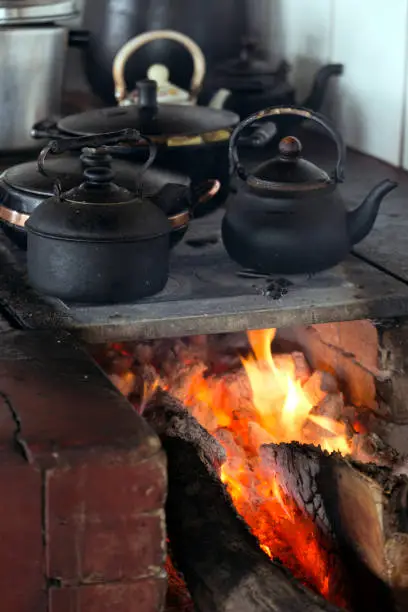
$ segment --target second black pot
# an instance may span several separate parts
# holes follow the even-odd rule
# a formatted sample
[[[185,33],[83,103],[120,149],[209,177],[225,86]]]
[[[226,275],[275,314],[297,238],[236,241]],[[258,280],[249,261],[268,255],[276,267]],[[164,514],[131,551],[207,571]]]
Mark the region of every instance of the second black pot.
[[[33,137],[65,138],[85,137],[104,132],[114,132],[134,127],[156,144],[157,149],[156,164],[162,168],[184,174],[190,178],[194,190],[207,181],[218,181],[221,185],[216,195],[204,207],[196,206],[195,217],[204,216],[225,202],[229,192],[230,178],[228,152],[229,141],[232,130],[239,122],[239,116],[229,111],[211,109],[206,107],[175,105],[157,103],[157,83],[147,80],[138,83],[139,98],[138,104],[94,110],[62,118],[53,126],[45,121],[33,127]],[[124,147],[115,154],[133,158],[137,163],[146,158],[146,145],[138,142],[136,145]]]

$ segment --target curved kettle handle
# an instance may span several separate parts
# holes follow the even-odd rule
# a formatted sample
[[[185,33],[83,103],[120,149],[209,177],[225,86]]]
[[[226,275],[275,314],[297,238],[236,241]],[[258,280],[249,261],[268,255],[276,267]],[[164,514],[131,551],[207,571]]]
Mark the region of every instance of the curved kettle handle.
[[[190,85],[190,97],[192,101],[196,100],[201,90],[206,71],[206,63],[204,55],[199,46],[191,39],[185,35],[173,30],[155,30],[140,35],[130,40],[120,49],[115,58],[113,64],[113,78],[115,86],[115,97],[118,103],[124,100],[127,94],[125,78],[124,76],[125,66],[130,57],[138,50],[145,45],[153,41],[164,39],[171,40],[179,43],[185,47],[190,53],[192,57],[194,66],[193,73]]]
[[[39,173],[48,178],[50,178],[45,168],[45,161],[49,154],[54,155],[60,155],[68,151],[80,149],[90,148],[94,151],[109,151],[113,146],[127,142],[132,143],[147,142],[149,149],[149,155],[147,160],[139,170],[138,176],[142,175],[154,162],[157,154],[157,145],[149,138],[143,135],[136,129],[129,128],[119,131],[96,134],[91,136],[75,137],[59,140],[51,140],[41,151],[37,159],[37,166]],[[55,180],[54,190],[57,195],[61,193],[61,182],[58,176]]]
[[[271,107],[253,114],[241,122],[234,130],[230,140],[229,151],[230,163],[232,171],[236,170],[238,175],[242,180],[246,181],[248,177],[248,173],[240,161],[237,146],[238,138],[243,130],[258,120],[268,117],[287,115],[294,115],[314,121],[324,128],[335,142],[337,149],[337,159],[336,166],[331,177],[336,183],[343,182],[344,178],[345,148],[344,142],[340,134],[332,124],[323,116],[308,109],[294,107],[283,106],[279,107]]]

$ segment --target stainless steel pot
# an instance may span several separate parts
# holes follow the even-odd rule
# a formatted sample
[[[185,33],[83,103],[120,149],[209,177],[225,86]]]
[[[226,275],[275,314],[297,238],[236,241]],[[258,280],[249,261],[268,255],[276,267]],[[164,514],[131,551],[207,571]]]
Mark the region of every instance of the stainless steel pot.
[[[0,0],[0,54],[1,60],[0,83],[0,151],[5,152],[37,149],[39,143],[31,139],[31,126],[45,116],[54,116],[60,112],[62,84],[66,50],[69,38],[67,28],[52,23],[75,15],[75,0]]]

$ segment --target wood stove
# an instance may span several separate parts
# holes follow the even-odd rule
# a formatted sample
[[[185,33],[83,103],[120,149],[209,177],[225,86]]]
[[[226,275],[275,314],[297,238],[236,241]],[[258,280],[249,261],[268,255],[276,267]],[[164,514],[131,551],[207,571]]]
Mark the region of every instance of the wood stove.
[[[169,481],[167,521],[172,559],[185,575],[197,610],[228,610],[231,605],[243,610],[301,610],[306,604],[317,610],[403,610],[408,603],[405,582],[408,535],[406,531],[406,442],[408,410],[405,399],[406,372],[404,364],[406,325],[395,320],[391,326],[365,320],[255,331],[247,333],[133,343],[119,343],[94,349],[94,355],[114,382],[158,433],[167,453]],[[277,565],[268,568],[261,551],[285,567],[310,590],[317,591],[337,607],[332,608],[316,598],[309,599]],[[181,588],[172,571],[168,597],[174,598]],[[258,540],[247,539],[247,527]]]
[[[352,611],[407,609],[405,440],[406,428],[408,273],[404,258],[407,248],[404,194],[408,186],[406,176],[352,152],[348,193],[351,206],[381,174],[399,180],[403,188],[390,197],[372,235],[340,266],[312,277],[261,277],[232,264],[221,247],[218,214],[197,221],[173,256],[171,279],[162,294],[134,305],[101,307],[67,304],[39,296],[26,284],[24,256],[2,237],[0,247],[0,290],[3,391],[5,404],[3,439],[3,483],[9,499],[3,523],[15,526],[1,564],[8,569],[2,588],[11,612],[37,611],[68,612],[124,611],[157,612],[162,609],[166,582],[164,517],[165,473],[159,438],[169,456],[167,518],[171,552],[184,574],[197,609],[216,611],[239,610],[335,610],[344,605]],[[313,539],[294,556],[295,543],[277,551],[257,533],[258,516],[252,525],[225,472],[225,454],[236,442],[223,413],[223,427],[202,420],[188,395],[178,364],[208,368],[203,380],[216,385],[209,390],[245,396],[249,392],[239,355],[250,356],[246,330],[277,329],[272,345],[275,365],[289,364],[296,384],[307,391],[314,417],[302,425],[301,445],[291,445],[292,436],[281,439],[264,438],[265,427],[252,421],[251,434],[263,450],[259,459],[280,481],[270,493],[286,519],[285,537],[302,532],[293,514],[317,530]],[[316,545],[335,566],[329,585],[318,583],[319,573],[300,571],[298,562]],[[22,532],[17,511],[26,498],[37,502]],[[332,438],[345,439],[358,465],[344,458],[345,452]],[[123,394],[119,394],[89,356],[93,354]],[[306,444],[319,444],[323,423],[324,437],[334,443],[320,450]],[[350,521],[356,507],[363,520]],[[31,562],[23,564],[26,542]],[[18,572],[18,586],[9,586]],[[327,419],[338,426],[330,432]],[[123,393],[138,407],[134,411]],[[197,506],[207,510],[194,516]],[[309,489],[317,492],[309,501]]]

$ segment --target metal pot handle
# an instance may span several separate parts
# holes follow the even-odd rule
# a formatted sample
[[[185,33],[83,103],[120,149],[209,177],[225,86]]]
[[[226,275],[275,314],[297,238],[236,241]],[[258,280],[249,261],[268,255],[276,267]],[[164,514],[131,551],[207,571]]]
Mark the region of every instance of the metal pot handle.
[[[65,138],[60,132],[57,125],[58,119],[44,119],[34,124],[31,130],[31,137],[34,139],[54,139]]]
[[[329,134],[335,143],[337,148],[337,159],[336,166],[331,176],[334,182],[339,183],[344,181],[345,145],[341,136],[331,122],[321,115],[308,109],[302,108],[282,106],[283,107],[271,107],[253,114],[241,122],[234,130],[230,140],[229,153],[231,172],[237,171],[238,176],[243,180],[246,181],[249,175],[240,161],[237,145],[238,139],[243,130],[258,120],[269,117],[287,115],[295,115],[314,121],[324,128]]]
[[[39,173],[48,178],[50,178],[45,169],[45,162],[48,155],[60,155],[68,151],[87,148],[97,149],[100,151],[111,151],[113,146],[127,142],[138,142],[143,141],[148,143],[149,149],[149,155],[147,160],[138,172],[137,177],[139,177],[154,163],[157,152],[157,146],[150,138],[141,135],[138,130],[129,128],[120,131],[103,133],[90,136],[68,138],[61,140],[51,140],[41,151],[37,159],[37,166]],[[55,178],[54,191],[56,195],[60,195],[62,191],[61,182],[58,177]]]
[[[194,68],[190,86],[190,99],[195,102],[201,90],[206,71],[206,63],[204,55],[199,46],[191,39],[185,35],[173,30],[157,30],[144,33],[130,40],[120,49],[115,58],[113,64],[113,78],[115,86],[115,98],[119,104],[126,98],[127,94],[124,72],[126,63],[135,52],[145,45],[153,41],[164,39],[171,40],[179,43],[185,47],[190,53],[193,59]]]

